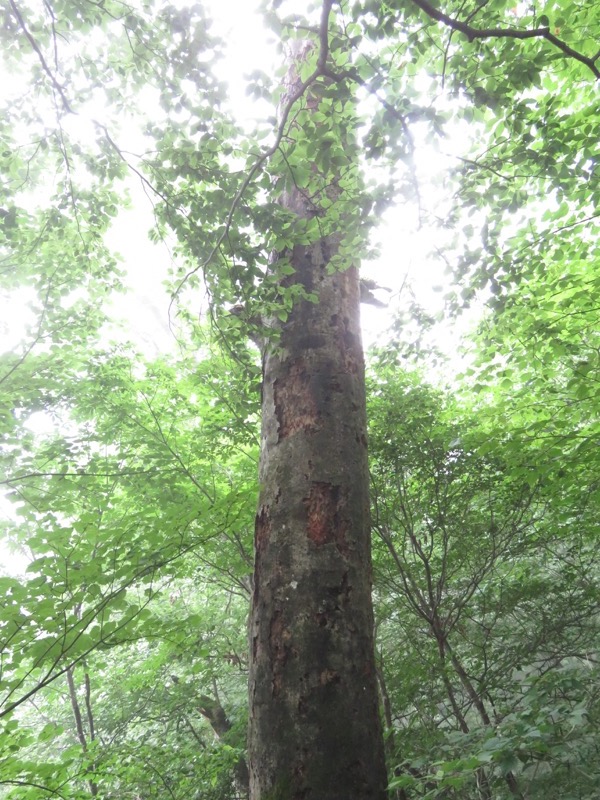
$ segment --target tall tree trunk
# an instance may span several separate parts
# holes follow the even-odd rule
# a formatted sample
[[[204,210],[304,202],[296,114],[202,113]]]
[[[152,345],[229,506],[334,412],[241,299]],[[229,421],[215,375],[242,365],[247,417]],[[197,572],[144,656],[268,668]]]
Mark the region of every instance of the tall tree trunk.
[[[327,268],[341,238],[335,234],[308,245],[296,245],[288,255],[295,272],[293,279],[320,298],[318,303],[298,301],[281,329],[275,346],[266,348],[263,367],[262,442],[260,469],[260,494],[255,533],[255,570],[250,633],[250,696],[249,759],[251,800],[383,800],[386,796],[386,776],[374,657],[364,368],[359,321],[359,278],[355,267],[329,275]],[[289,190],[280,201],[302,219],[315,215],[315,206],[299,189]],[[308,102],[309,109],[318,106],[318,95]]]

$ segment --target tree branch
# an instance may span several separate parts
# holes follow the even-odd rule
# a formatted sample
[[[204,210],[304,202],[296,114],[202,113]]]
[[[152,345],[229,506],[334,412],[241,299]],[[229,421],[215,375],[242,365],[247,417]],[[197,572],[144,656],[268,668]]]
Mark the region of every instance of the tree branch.
[[[415,4],[431,18],[451,28],[464,34],[469,40],[493,38],[510,38],[523,40],[534,38],[544,38],[568,56],[580,62],[590,69],[596,78],[600,79],[600,69],[596,66],[596,62],[600,56],[600,52],[593,57],[588,57],[577,51],[551,32],[549,27],[544,27],[528,30],[522,30],[510,28],[476,28],[467,23],[449,16],[433,6],[428,0],[411,0]]]
[[[9,0],[10,5],[21,29],[23,33],[28,40],[32,48],[38,57],[43,70],[46,74],[59,95],[62,102],[63,106],[67,113],[74,113],[62,87],[53,73],[50,69],[40,48],[37,42],[26,26],[24,19],[14,1],[15,0]]]
[[[169,472],[180,472],[179,466],[159,471],[153,468],[137,470],[126,470],[110,472],[89,472],[85,471],[79,472],[35,472],[17,475],[11,478],[0,481],[0,486],[5,485],[14,488],[14,484],[26,480],[36,478],[91,478],[100,477],[104,478],[113,477],[117,478],[135,475],[161,474]]]
[[[13,786],[34,788],[45,792],[51,795],[54,795],[65,800],[65,796],[55,789],[52,789],[43,785],[29,781],[13,779],[4,780],[0,779],[0,786]]]

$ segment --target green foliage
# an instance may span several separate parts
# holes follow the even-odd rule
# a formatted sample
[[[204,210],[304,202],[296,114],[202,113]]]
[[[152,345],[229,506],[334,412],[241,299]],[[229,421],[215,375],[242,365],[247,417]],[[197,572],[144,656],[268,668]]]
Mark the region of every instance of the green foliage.
[[[265,19],[281,41],[308,37],[313,45],[300,69],[307,90],[287,106],[277,77],[254,71],[247,90],[280,114],[248,133],[232,118],[213,65],[222,50],[200,4],[53,1],[39,6],[8,0],[1,35],[4,74],[0,131],[0,279],[6,305],[26,303],[21,336],[12,351],[0,354],[0,460],[7,503],[5,538],[28,559],[25,575],[0,575],[0,796],[3,800],[48,797],[232,798],[244,795],[246,618],[252,568],[252,528],[255,509],[260,367],[250,333],[261,347],[299,299],[317,300],[314,288],[297,283],[288,257],[292,249],[332,236],[340,245],[328,268],[343,269],[372,254],[370,233],[391,201],[412,204],[454,281],[447,298],[449,312],[486,302],[470,365],[445,393],[399,368],[398,353],[416,350],[431,317],[422,311],[413,320],[413,341],[399,320],[394,343],[373,357],[370,396],[375,588],[380,681],[391,776],[397,799],[518,797],[593,800],[600,777],[597,741],[600,691],[598,617],[598,307],[598,16],[593,4],[571,0],[519,5],[503,0],[480,4],[362,1],[335,5],[326,31],[318,28],[321,5],[285,17],[279,3],[265,4]],[[180,348],[178,354],[147,360],[132,347],[106,345],[107,304],[126,276],[104,241],[108,228],[125,204],[132,173],[156,201],[154,239],[175,238],[175,259],[168,279]],[[280,206],[278,196],[292,186],[301,188],[314,207],[311,219],[298,219]],[[444,170],[426,169],[427,153],[443,154],[460,139]],[[202,291],[210,303],[210,327],[197,323]],[[310,88],[320,83],[318,108]]]
[[[399,767],[391,785],[423,797],[468,797],[483,780],[495,798],[521,792],[534,798],[548,793],[551,774],[553,797],[576,791],[572,796],[593,797],[599,764],[589,751],[599,704],[597,658],[599,608],[596,587],[599,575],[595,490],[579,470],[577,489],[543,471],[544,479],[523,480],[537,456],[536,443],[521,443],[518,459],[511,437],[493,438],[478,410],[420,385],[414,377],[398,376],[389,371],[378,374],[373,386],[371,439],[378,631],[386,693],[390,707],[388,722],[390,757]]]

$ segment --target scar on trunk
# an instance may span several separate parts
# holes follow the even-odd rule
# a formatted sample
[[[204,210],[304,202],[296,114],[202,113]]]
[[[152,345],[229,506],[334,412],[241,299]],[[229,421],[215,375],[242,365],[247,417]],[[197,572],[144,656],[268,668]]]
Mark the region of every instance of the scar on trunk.
[[[255,549],[257,553],[263,551],[268,542],[271,532],[271,522],[269,506],[262,506],[260,512],[256,515],[255,526]]]
[[[333,683],[340,683],[341,678],[338,672],[328,668],[320,672],[319,677],[319,681],[320,685],[325,685]]]
[[[347,551],[346,535],[348,528],[348,523],[343,512],[345,504],[341,487],[323,482],[314,482],[311,487],[309,496],[303,500],[308,513],[307,530],[307,536],[315,545],[320,546],[332,542],[336,544],[339,551],[343,553]]]
[[[274,403],[278,424],[279,439],[281,440],[299,431],[315,430],[318,426],[318,411],[311,387],[310,378],[302,359],[298,359],[291,365],[287,375],[275,381],[274,390]]]

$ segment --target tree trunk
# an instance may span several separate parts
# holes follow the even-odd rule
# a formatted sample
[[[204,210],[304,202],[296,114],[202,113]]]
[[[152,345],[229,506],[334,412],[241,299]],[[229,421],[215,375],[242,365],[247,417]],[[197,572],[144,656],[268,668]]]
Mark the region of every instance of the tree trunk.
[[[232,727],[231,723],[218,699],[214,699],[206,695],[201,695],[200,700],[199,711],[209,722],[214,732],[218,739],[225,739]],[[235,766],[234,771],[236,783],[240,794],[247,798],[249,789],[249,775],[246,759],[240,758]]]
[[[320,298],[318,303],[299,301],[280,328],[278,340],[264,352],[260,494],[255,531],[255,576],[250,625],[249,730],[250,791],[252,800],[384,800],[387,785],[374,660],[364,366],[359,323],[359,278],[355,267],[328,275],[327,267],[341,237],[332,235],[309,245],[296,245],[287,255],[295,271],[293,279]],[[314,202],[296,188],[283,195],[282,204],[303,219],[315,214]]]
[[[69,667],[66,671],[66,675],[70,700],[75,722],[77,737],[84,753],[87,753],[88,747],[88,743],[83,724],[83,719],[77,695],[74,678],[73,667]],[[93,718],[91,712],[90,689],[89,676],[87,672],[85,676],[86,686],[86,705],[88,712],[88,721],[90,725],[90,731],[93,731]],[[94,780],[90,779],[88,782],[90,793],[94,797],[98,795],[98,787]],[[93,735],[89,738],[93,739]]]

